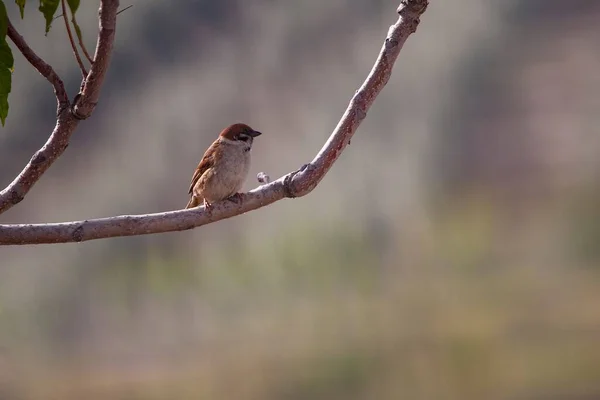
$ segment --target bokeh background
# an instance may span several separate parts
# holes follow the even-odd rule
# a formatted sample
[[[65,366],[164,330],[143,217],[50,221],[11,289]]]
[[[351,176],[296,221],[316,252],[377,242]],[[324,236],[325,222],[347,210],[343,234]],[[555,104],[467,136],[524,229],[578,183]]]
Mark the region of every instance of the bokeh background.
[[[407,40],[391,79],[346,151],[319,187],[306,198],[282,201],[249,214],[187,232],[94,241],[78,244],[0,248],[0,399],[600,399],[600,162],[600,2],[592,0],[432,0],[417,32]],[[96,113],[77,130],[67,151],[19,205],[1,216],[1,223],[59,221],[178,209],[186,204],[189,179],[202,153],[225,125],[242,120],[265,133],[255,144],[252,173],[245,189],[256,187],[255,174],[265,170],[273,179],[309,161],[321,147],[376,58],[389,26],[395,21],[398,1],[146,0],[121,3],[135,6],[119,15],[113,62]],[[46,139],[54,124],[55,103],[50,86],[17,53],[9,119],[0,133],[0,187],[8,184]],[[79,75],[60,18],[44,38],[42,18],[30,0],[24,21],[18,20],[16,6],[6,3],[16,26],[34,48],[64,76],[71,97],[78,91]],[[89,49],[95,45],[97,1],[83,2],[79,17]]]

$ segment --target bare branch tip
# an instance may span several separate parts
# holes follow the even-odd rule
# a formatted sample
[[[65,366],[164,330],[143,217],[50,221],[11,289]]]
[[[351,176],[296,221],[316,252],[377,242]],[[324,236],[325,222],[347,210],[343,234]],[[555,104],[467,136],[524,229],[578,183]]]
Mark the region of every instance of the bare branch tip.
[[[425,12],[428,5],[428,0],[402,0],[397,10],[397,14],[402,14],[406,12],[409,13],[413,13],[418,16]]]
[[[123,12],[133,7],[133,4],[130,5],[126,7],[121,10],[120,10],[115,14],[118,15]]]
[[[259,172],[257,175],[257,179],[259,183],[264,184],[266,184],[270,183],[270,179],[269,175],[264,172]]]

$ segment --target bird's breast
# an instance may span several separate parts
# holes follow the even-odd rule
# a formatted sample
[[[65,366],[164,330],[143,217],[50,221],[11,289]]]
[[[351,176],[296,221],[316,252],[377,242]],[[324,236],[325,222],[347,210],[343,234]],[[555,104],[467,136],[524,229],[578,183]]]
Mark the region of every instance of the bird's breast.
[[[211,201],[217,201],[228,197],[240,191],[245,181],[249,171],[251,159],[250,152],[244,151],[242,147],[238,148],[230,149],[227,155],[221,158],[220,162],[215,165],[207,178],[204,188],[204,197]]]

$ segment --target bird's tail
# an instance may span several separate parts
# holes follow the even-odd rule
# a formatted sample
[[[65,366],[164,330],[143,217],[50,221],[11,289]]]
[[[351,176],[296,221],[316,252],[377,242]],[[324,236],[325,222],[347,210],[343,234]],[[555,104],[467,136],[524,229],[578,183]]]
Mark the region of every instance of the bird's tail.
[[[195,196],[193,196],[193,194],[185,208],[187,209],[197,207],[203,202],[203,199],[199,197]]]

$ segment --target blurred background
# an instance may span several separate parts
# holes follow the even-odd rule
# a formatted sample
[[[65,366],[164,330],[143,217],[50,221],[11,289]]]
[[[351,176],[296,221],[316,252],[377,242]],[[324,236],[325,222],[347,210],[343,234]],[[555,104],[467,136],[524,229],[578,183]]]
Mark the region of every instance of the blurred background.
[[[600,399],[600,46],[600,2],[591,0],[432,1],[416,33],[407,40],[391,79],[342,157],[314,192],[302,199],[286,200],[245,215],[186,232],[78,243],[0,248],[0,399]],[[246,189],[256,186],[255,173],[265,171],[274,179],[310,161],[329,135],[378,54],[399,1],[367,0],[291,1],[123,0],[121,6],[135,6],[119,15],[113,63],[96,112],[78,128],[67,151],[20,204],[1,216],[0,222],[51,222],[178,209],[186,205],[189,179],[202,154],[224,126],[240,120],[264,132],[253,149],[254,161]],[[50,85],[17,54],[8,122],[0,132],[0,187],[8,184],[47,138],[54,124],[55,102]],[[42,16],[30,1],[21,22],[15,5],[7,3],[14,25],[65,80],[72,99],[81,79],[60,18],[44,38]],[[93,49],[97,30],[97,1],[83,3],[78,16],[88,48]]]

